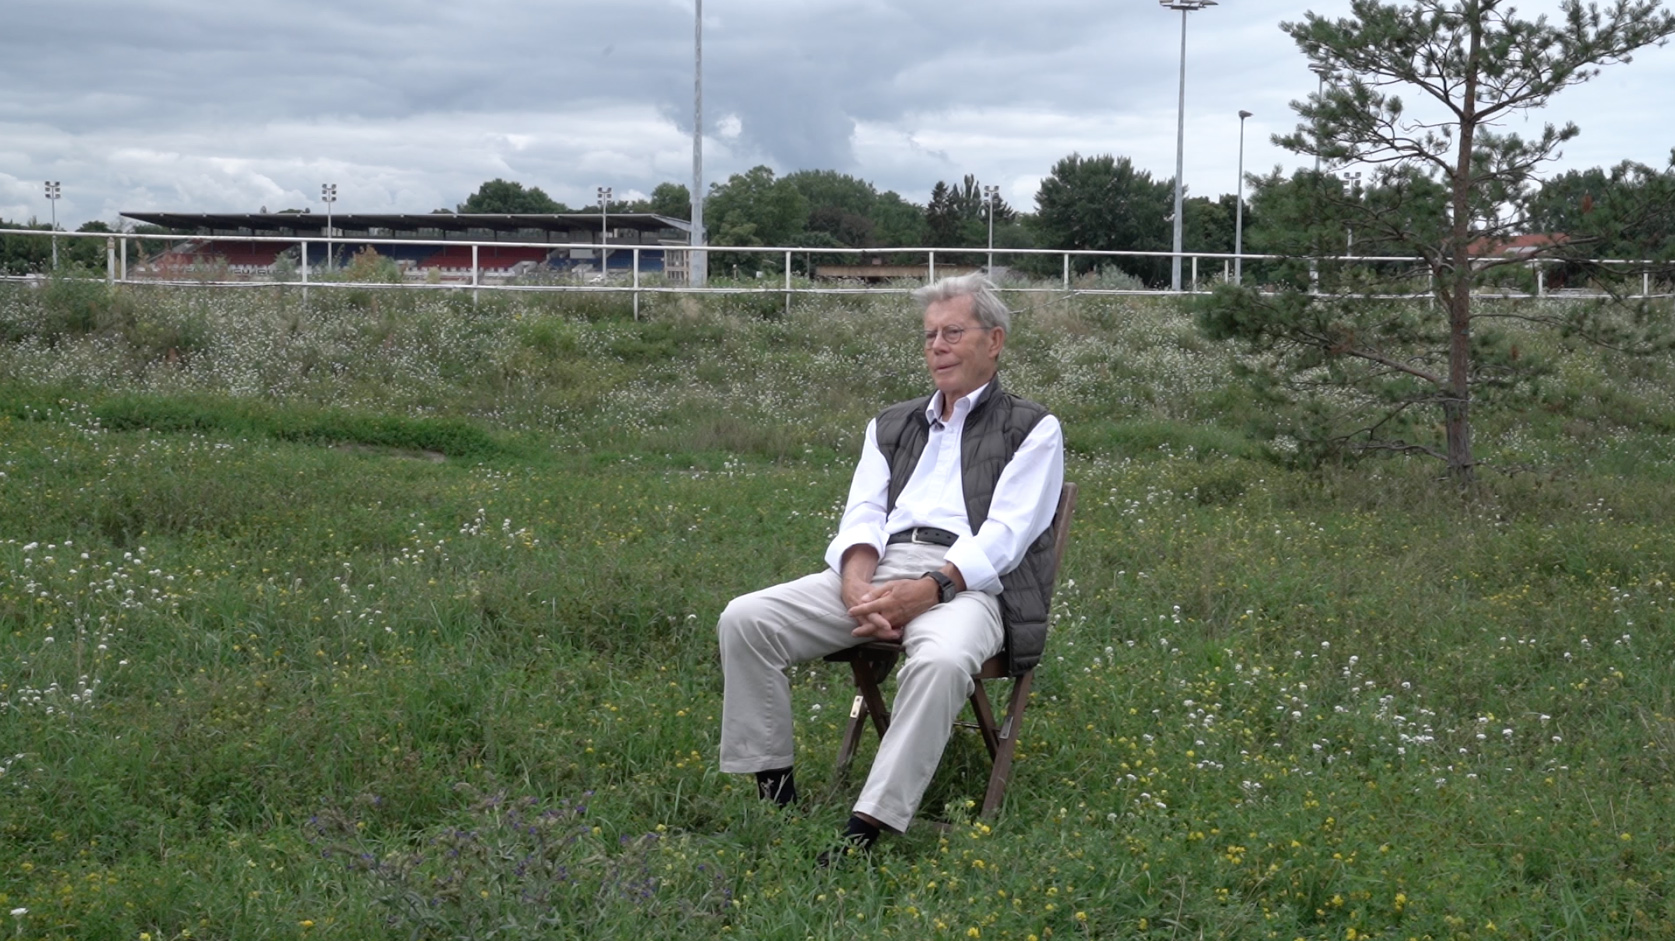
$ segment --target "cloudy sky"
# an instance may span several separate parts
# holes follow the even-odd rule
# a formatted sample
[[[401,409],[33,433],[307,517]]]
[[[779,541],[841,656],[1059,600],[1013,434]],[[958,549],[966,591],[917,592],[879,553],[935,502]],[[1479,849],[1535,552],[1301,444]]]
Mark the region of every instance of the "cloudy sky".
[[[248,211],[317,205],[321,182],[339,185],[338,212],[424,212],[461,203],[483,180],[502,177],[537,186],[571,205],[591,204],[599,184],[632,197],[664,181],[691,182],[693,1],[684,0],[362,0],[351,2],[230,3],[225,0],[5,0],[0,45],[0,218],[48,217],[41,181],[61,180],[60,223],[115,219],[123,210]],[[1025,209],[1054,162],[1069,153],[1126,155],[1161,179],[1173,176],[1181,15],[1142,0],[705,0],[705,181],[765,163],[778,171],[836,168],[923,203],[935,181],[975,174]],[[1344,16],[1349,0],[1226,0],[1189,18],[1185,180],[1196,195],[1232,192],[1237,178],[1240,109],[1252,111],[1245,137],[1247,171],[1301,164],[1268,139],[1295,126],[1289,103],[1313,90],[1316,79],[1279,24],[1313,12]],[[1628,158],[1664,167],[1675,144],[1675,49],[1665,46],[1560,95],[1539,120],[1578,122],[1583,135],[1567,147],[1561,167],[1609,165]],[[1526,0],[1521,9],[1551,8],[1554,0]],[[1510,129],[1538,129],[1518,118]]]

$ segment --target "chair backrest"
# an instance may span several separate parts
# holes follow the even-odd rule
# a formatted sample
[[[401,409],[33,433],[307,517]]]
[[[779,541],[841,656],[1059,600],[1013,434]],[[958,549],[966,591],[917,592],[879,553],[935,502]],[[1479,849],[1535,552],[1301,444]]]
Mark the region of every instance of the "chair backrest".
[[[1052,575],[1052,581],[1056,583],[1067,544],[1071,520],[1076,506],[1078,488],[1076,483],[1066,482],[1062,487],[1053,523],[1054,537],[1054,550]]]

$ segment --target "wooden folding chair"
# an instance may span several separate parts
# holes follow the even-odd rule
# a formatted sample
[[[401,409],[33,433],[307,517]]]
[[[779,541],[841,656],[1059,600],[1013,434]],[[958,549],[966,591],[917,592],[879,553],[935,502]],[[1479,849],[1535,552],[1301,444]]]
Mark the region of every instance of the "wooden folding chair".
[[[974,687],[969,701],[976,721],[955,723],[979,731],[993,762],[980,814],[991,817],[1001,804],[1009,779],[1017,739],[1032,683],[1034,667],[1014,677],[1006,709],[998,723],[983,681],[1009,678],[1004,651],[987,660],[973,677]],[[837,773],[846,776],[869,720],[881,738],[889,728],[890,715],[879,686],[905,648],[899,643],[870,642],[826,656],[828,662],[849,662],[857,692],[836,762]],[[1068,539],[1069,528],[1076,504],[1077,484],[1065,483],[1062,489],[1053,524],[1054,539],[1052,579],[1056,581]]]

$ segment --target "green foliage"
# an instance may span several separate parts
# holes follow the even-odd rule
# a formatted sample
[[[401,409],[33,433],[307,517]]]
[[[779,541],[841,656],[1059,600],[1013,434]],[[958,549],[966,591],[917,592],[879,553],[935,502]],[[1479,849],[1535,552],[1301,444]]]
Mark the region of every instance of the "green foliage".
[[[399,265],[394,259],[381,254],[372,245],[367,245],[353,255],[340,274],[342,280],[351,282],[395,284],[402,283],[404,279]]]
[[[1219,253],[1233,253],[1235,237],[1235,195],[1225,194],[1215,200],[1204,197],[1190,197],[1183,200],[1183,245],[1186,251],[1203,251]]]
[[[498,178],[485,182],[464,202],[457,206],[457,211],[463,213],[561,213],[573,211],[566,206],[553,200],[539,187],[526,188],[520,183]]]
[[[880,193],[867,181],[833,170],[805,170],[788,174],[783,180],[796,188],[807,201],[809,209],[805,232],[796,237],[794,245],[842,247],[918,246],[925,243],[923,211],[891,190]]]
[[[1263,389],[1286,387],[1309,418],[1298,439],[1332,446],[1314,459],[1351,450],[1418,450],[1444,460],[1455,482],[1470,482],[1475,469],[1471,426],[1474,401],[1487,384],[1514,389],[1532,382],[1531,362],[1503,349],[1500,335],[1475,323],[1475,289],[1519,283],[1496,272],[1553,252],[1556,242],[1537,247],[1534,255],[1502,248],[1528,225],[1534,175],[1578,129],[1545,125],[1532,139],[1496,130],[1512,116],[1542,108],[1553,95],[1675,32],[1675,18],[1656,0],[1622,0],[1604,11],[1576,0],[1562,0],[1557,25],[1542,17],[1523,20],[1505,0],[1351,0],[1351,16],[1334,20],[1309,12],[1302,21],[1282,25],[1325,78],[1321,91],[1295,107],[1303,123],[1276,143],[1334,166],[1367,166],[1366,189],[1307,172],[1284,182],[1277,172],[1259,186],[1255,205],[1262,223],[1254,247],[1297,257],[1274,273],[1288,285],[1283,296],[1262,298],[1232,288],[1216,293],[1202,319],[1211,336],[1241,336],[1269,355],[1255,370]],[[1352,239],[1357,253],[1417,256],[1436,307],[1434,324],[1389,316],[1377,296],[1411,292],[1412,273],[1403,266],[1321,266],[1319,256],[1347,250]],[[1627,341],[1644,350],[1655,348],[1655,332],[1633,329],[1649,321],[1641,310],[1606,316],[1601,342]],[[1566,313],[1536,319],[1574,335],[1590,336],[1588,323]],[[1441,442],[1419,440],[1420,410],[1441,412]]]
[[[712,243],[720,245],[789,245],[795,236],[806,228],[810,203],[790,179],[776,179],[772,169],[764,165],[730,177],[727,182],[713,184],[706,202],[706,224],[713,227]]]
[[[937,247],[962,247],[987,245],[987,235],[989,204],[975,175],[967,174],[961,182],[953,184],[939,181],[934,187],[925,210],[925,219],[931,244]],[[997,227],[1002,227],[1016,220],[1016,212],[998,194],[993,201],[994,220]]]
[[[879,195],[873,208],[874,234],[878,244],[888,246],[925,246],[929,240],[924,214],[920,207],[891,190]]]
[[[643,210],[630,210],[652,212],[666,217],[690,221],[691,216],[692,203],[690,189],[683,184],[666,182],[658,184],[645,204]]]
[[[1088,158],[1073,154],[1060,160],[1042,183],[1036,197],[1035,225],[1042,247],[1112,251],[1168,251],[1170,244],[1168,217],[1171,211],[1172,181],[1153,181],[1148,171],[1136,170],[1129,158],[1106,155]],[[1167,282],[1168,259],[1119,258],[1113,263],[1151,285]],[[1074,262],[1078,271],[1090,270],[1095,262],[1081,257]]]
[[[1628,161],[1609,169],[1572,170],[1543,182],[1530,205],[1531,230],[1561,237],[1551,252],[1562,262],[1549,268],[1549,284],[1559,287],[1597,282],[1611,288],[1638,291],[1638,275],[1648,269],[1666,283],[1675,279],[1670,265],[1675,261],[1675,151],[1669,167],[1662,171]],[[1625,266],[1602,266],[1592,261],[1603,258],[1650,263]]]
[[[659,321],[635,325],[631,332],[610,341],[608,347],[612,354],[628,362],[644,363],[678,359],[688,352],[694,344],[718,344],[723,338],[723,331],[719,326],[698,324],[682,321]]]
[[[504,453],[508,448],[477,425],[455,418],[419,418],[389,415],[359,414],[339,410],[275,409],[248,402],[227,399],[139,396],[128,395],[103,401],[91,410],[104,427],[116,431],[152,430],[158,432],[216,432],[314,443],[363,445],[466,458],[482,458]]]
[[[926,386],[913,309],[904,297],[800,300],[788,318],[764,321],[721,294],[677,299],[639,323],[543,297],[416,296],[368,287],[378,310],[323,292],[305,309],[290,291],[138,293],[136,321],[206,325],[199,353],[150,366],[123,331],[0,342],[0,895],[19,938],[806,937],[1402,937],[1659,937],[1673,933],[1675,686],[1675,531],[1675,357],[1629,357],[1505,318],[1508,338],[1552,365],[1527,417],[1484,412],[1478,443],[1508,475],[1486,475],[1472,499],[1436,497],[1432,468],[1413,461],[1295,472],[1241,432],[1254,407],[1226,376],[1251,353],[1201,336],[1171,300],[1107,296],[1018,302],[1006,377],[1064,418],[1081,504],[1006,804],[996,821],[970,817],[982,744],[957,731],[918,824],[847,867],[814,870],[856,794],[831,768],[853,691],[844,674],[816,661],[790,674],[803,804],[781,813],[715,764],[720,698],[712,625],[731,596],[813,570],[836,522],[867,417]],[[490,442],[464,460],[416,460],[412,448],[449,422]],[[0,324],[33,319],[41,291],[2,286]],[[342,429],[410,444],[337,447]]]
[[[0,235],[0,273],[18,275],[44,271],[50,268],[52,255],[51,238],[47,236],[15,235]],[[27,222],[7,221],[0,217],[0,229],[19,229],[38,230],[44,233],[52,231],[50,224],[37,222],[32,219]]]

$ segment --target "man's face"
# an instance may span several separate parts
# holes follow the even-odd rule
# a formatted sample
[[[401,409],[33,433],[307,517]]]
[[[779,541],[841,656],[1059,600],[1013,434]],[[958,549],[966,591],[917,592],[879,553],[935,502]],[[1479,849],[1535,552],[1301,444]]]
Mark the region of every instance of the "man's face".
[[[943,393],[947,404],[967,395],[991,380],[997,370],[998,358],[1005,341],[1005,331],[997,328],[988,331],[980,327],[973,313],[974,302],[971,296],[962,296],[951,300],[934,302],[924,312],[924,330],[926,334],[936,331],[935,339],[924,344],[924,355],[935,386]],[[946,328],[964,329],[957,341],[950,341]]]

